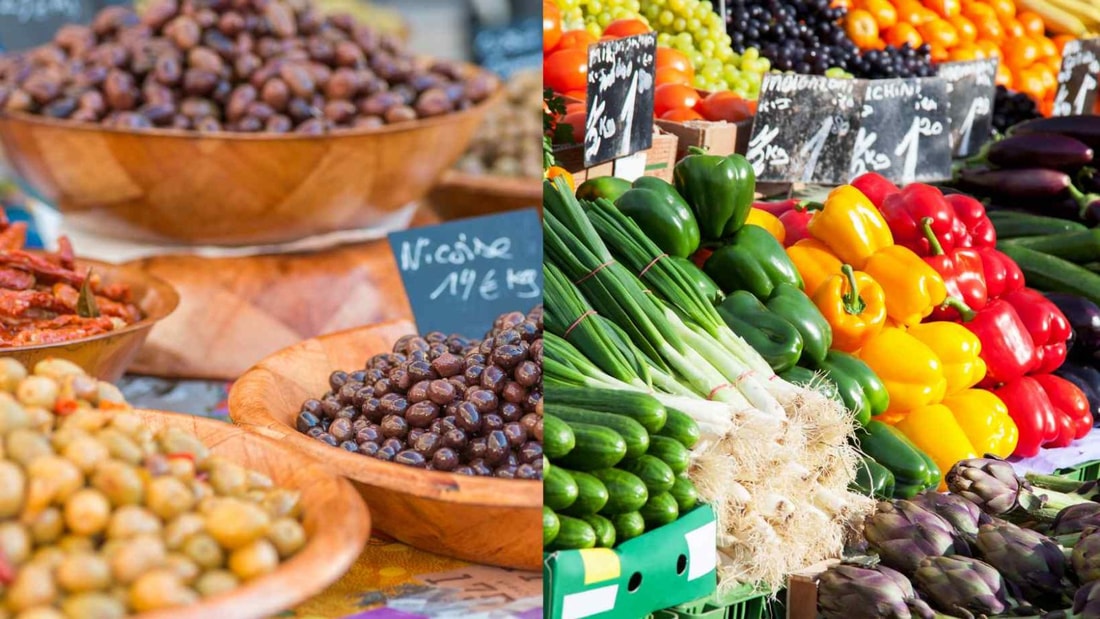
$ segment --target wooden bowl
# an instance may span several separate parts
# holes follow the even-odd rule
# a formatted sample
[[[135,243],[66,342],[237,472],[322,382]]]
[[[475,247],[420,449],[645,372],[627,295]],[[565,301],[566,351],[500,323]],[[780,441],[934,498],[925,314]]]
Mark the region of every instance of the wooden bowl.
[[[287,242],[331,231],[376,227],[387,230],[399,224],[410,206],[425,197],[440,175],[460,157],[479,125],[486,109],[503,95],[499,89],[496,95],[465,111],[373,129],[343,131],[322,136],[225,133],[210,134],[164,129],[134,131],[17,113],[0,114],[0,140],[13,167],[29,187],[64,213],[83,212],[82,223],[101,233],[154,243],[245,245]]]
[[[447,170],[429,195],[429,201],[433,210],[442,218],[448,220],[479,216],[534,207],[541,213],[543,188],[541,179],[494,176],[489,174],[479,175],[462,173],[455,170]]]
[[[140,321],[117,330],[94,336],[60,343],[20,347],[0,348],[0,356],[13,357],[30,369],[39,361],[52,357],[68,359],[81,367],[89,374],[107,382],[117,381],[125,372],[141,348],[155,324],[172,313],[179,303],[179,296],[173,287],[161,279],[134,267],[122,266],[97,261],[76,259],[77,272],[85,272],[89,267],[100,275],[105,284],[124,283],[132,289],[135,302],[145,317]]]
[[[542,483],[467,476],[418,469],[336,449],[296,431],[294,423],[303,401],[323,395],[329,388],[328,379],[333,370],[361,368],[370,356],[391,350],[397,338],[417,331],[409,321],[395,321],[336,333],[308,340],[274,354],[249,370],[234,384],[229,397],[229,414],[234,422],[318,459],[332,471],[351,479],[370,508],[376,528],[409,545],[435,553],[477,563],[528,570],[542,569]]]
[[[140,619],[207,619],[219,617],[238,619],[259,619],[273,616],[314,596],[342,577],[358,558],[370,534],[370,518],[367,510],[349,483],[328,471],[318,463],[275,442],[224,422],[188,415],[155,411],[136,411],[154,431],[167,427],[175,427],[194,434],[215,454],[270,477],[277,486],[300,492],[304,527],[308,537],[304,548],[268,575],[262,576],[235,590],[205,599],[194,605],[139,615]]]

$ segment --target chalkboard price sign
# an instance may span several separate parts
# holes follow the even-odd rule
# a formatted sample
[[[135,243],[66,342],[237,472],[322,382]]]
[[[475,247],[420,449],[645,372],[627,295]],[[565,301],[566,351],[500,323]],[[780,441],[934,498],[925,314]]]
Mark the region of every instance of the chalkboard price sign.
[[[542,301],[542,227],[535,209],[460,220],[434,226],[416,228],[391,234],[389,239],[420,333],[439,331],[480,338],[490,329],[495,318],[501,314],[513,311],[527,312]]]
[[[0,0],[0,49],[10,52],[27,49],[49,42],[60,27],[70,23],[90,23],[97,12],[108,5],[129,5],[131,2],[96,0]]]
[[[993,103],[996,91],[995,79],[998,63],[998,58],[992,58],[974,61],[945,63],[939,65],[938,76],[946,81],[951,132],[952,154],[957,157],[967,157],[977,152],[988,137],[992,126]]]
[[[1061,68],[1057,77],[1058,84],[1052,114],[1056,116],[1078,115],[1091,113],[1097,100],[1098,88],[1100,84],[1100,37],[1082,40],[1078,39],[1068,41],[1064,47]]]
[[[847,181],[855,135],[852,121],[862,96],[863,81],[858,80],[829,78],[824,76],[792,74],[766,74],[763,78],[756,117],[749,143],[747,157],[752,163],[758,179],[770,182],[841,183]]]
[[[898,78],[866,81],[848,178],[870,171],[878,172],[889,179],[899,183],[945,179],[950,177],[951,153],[948,116],[946,106],[946,84],[942,78]]]
[[[653,97],[655,84],[656,33],[648,33],[635,36],[601,42],[588,47],[587,118],[584,142],[584,165],[588,167],[650,148],[652,144],[653,116]]]

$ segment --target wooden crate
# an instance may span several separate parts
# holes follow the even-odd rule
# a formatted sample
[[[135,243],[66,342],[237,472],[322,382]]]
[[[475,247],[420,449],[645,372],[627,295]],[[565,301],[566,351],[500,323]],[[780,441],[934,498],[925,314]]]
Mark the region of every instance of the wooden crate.
[[[632,181],[639,176],[653,176],[671,182],[674,166],[677,160],[677,151],[678,137],[655,128],[652,144],[650,148],[630,156],[602,163],[588,168],[584,166],[583,144],[574,144],[556,147],[554,153],[557,163],[573,174],[575,181],[578,185],[590,177],[609,176],[619,176]]]
[[[656,119],[655,123],[664,131],[678,137],[677,160],[684,158],[689,154],[689,148],[694,146],[705,150],[710,154],[724,156],[736,153],[743,155],[747,153],[748,143],[752,131],[753,119],[749,118],[738,123],[702,121],[672,121]]]

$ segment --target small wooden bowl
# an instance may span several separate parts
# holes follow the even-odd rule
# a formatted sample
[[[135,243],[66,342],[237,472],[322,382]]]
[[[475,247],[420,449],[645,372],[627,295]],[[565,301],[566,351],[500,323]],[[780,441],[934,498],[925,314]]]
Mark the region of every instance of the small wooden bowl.
[[[142,320],[117,330],[86,338],[53,344],[20,347],[0,348],[0,356],[15,358],[28,368],[32,368],[39,361],[50,357],[67,359],[83,368],[89,375],[108,382],[117,381],[125,372],[141,348],[155,324],[172,313],[179,303],[179,296],[173,287],[161,279],[134,267],[121,266],[97,261],[77,259],[77,272],[85,272],[89,267],[100,275],[105,284],[124,283],[132,289],[135,302],[145,316]]]
[[[224,422],[187,415],[154,411],[138,411],[148,427],[156,431],[166,427],[175,427],[194,434],[215,454],[270,477],[276,485],[300,493],[304,527],[308,537],[305,547],[270,574],[258,578],[235,590],[205,599],[195,605],[139,615],[140,619],[208,619],[218,617],[238,619],[258,619],[273,616],[316,595],[343,576],[360,554],[370,534],[370,516],[349,482],[332,474],[318,463],[275,442]]]
[[[391,350],[397,338],[417,331],[408,321],[394,321],[306,340],[272,355],[245,373],[234,385],[229,395],[229,413],[234,422],[318,459],[334,472],[350,478],[370,507],[376,528],[405,543],[435,553],[477,563],[528,570],[542,569],[542,483],[466,476],[418,469],[336,449],[298,432],[294,423],[303,401],[320,396],[329,389],[328,378],[333,371],[360,368],[371,355]]]
[[[211,134],[166,129],[128,130],[18,113],[0,113],[0,140],[16,173],[35,191],[63,212],[86,212],[82,223],[100,233],[148,242],[233,245],[280,243],[338,230],[392,226],[406,208],[425,197],[440,175],[459,158],[482,121],[485,110],[503,95],[499,88],[496,95],[465,111],[372,129],[342,131],[322,136],[225,133]]]
[[[443,219],[449,220],[480,216],[534,207],[541,213],[543,184],[541,179],[468,174],[450,170],[444,173],[440,181],[430,193],[429,200],[433,210]]]

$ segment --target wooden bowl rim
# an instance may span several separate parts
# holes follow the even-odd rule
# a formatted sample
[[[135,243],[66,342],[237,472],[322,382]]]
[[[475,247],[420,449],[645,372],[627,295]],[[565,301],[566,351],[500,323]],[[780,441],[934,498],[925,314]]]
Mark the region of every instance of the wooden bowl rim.
[[[497,195],[514,195],[541,200],[543,189],[541,179],[533,177],[499,176],[488,174],[472,174],[449,168],[443,175],[432,191],[438,191],[457,190],[482,192]]]
[[[267,408],[249,407],[243,403],[246,395],[255,399],[268,390],[268,383],[278,379],[266,366],[270,359],[294,354],[325,342],[338,341],[351,333],[365,332],[378,329],[403,328],[409,333],[416,333],[415,326],[407,320],[398,319],[339,331],[302,341],[272,354],[249,369],[233,384],[228,398],[229,416],[237,424],[255,431],[268,431],[286,443],[318,460],[338,474],[368,485],[418,497],[462,504],[476,504],[491,507],[529,507],[542,505],[542,482],[533,480],[514,480],[422,470],[357,454],[353,454],[308,437],[295,428],[276,419]],[[366,358],[381,351],[364,351]]]
[[[76,258],[77,265],[91,266],[113,275],[120,275],[124,277],[111,277],[125,283],[132,284],[139,282],[148,289],[155,290],[158,296],[164,300],[154,311],[144,315],[142,320],[118,329],[88,337],[47,344],[17,347],[0,347],[0,356],[48,349],[64,346],[68,347],[120,336],[150,328],[155,324],[173,313],[179,304],[180,298],[177,290],[166,281],[154,275],[128,265],[121,265],[90,259]],[[134,303],[140,306],[140,300]]]
[[[296,555],[281,563],[276,570],[233,590],[208,598],[188,607],[167,609],[138,615],[134,619],[206,619],[221,606],[246,596],[251,588],[266,598],[274,595],[281,605],[292,606],[320,593],[327,587],[344,576],[359,557],[370,536],[371,520],[368,509],[353,486],[345,479],[333,473],[305,454],[293,453],[292,457],[301,459],[320,483],[331,484],[335,498],[347,507],[334,513],[326,511],[317,518],[325,524],[310,533],[305,545]],[[227,441],[242,440],[260,445],[263,450],[277,453],[292,451],[273,440],[226,422],[194,415],[147,409],[134,409],[141,418],[165,417],[165,427],[180,422],[215,428],[223,432],[239,431],[234,435],[224,436],[206,447],[213,449]],[[304,500],[301,504],[303,519],[312,507]],[[275,614],[287,608],[270,608],[265,614]],[[254,603],[257,594],[245,597]],[[331,543],[321,545],[320,541],[330,539]]]

